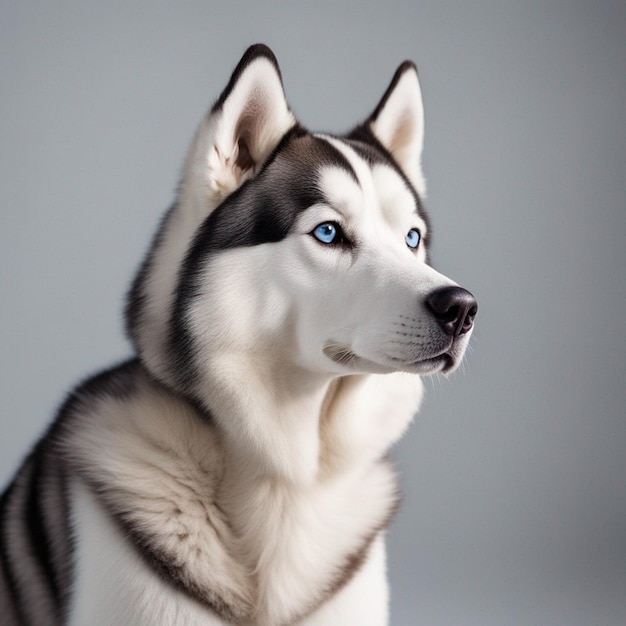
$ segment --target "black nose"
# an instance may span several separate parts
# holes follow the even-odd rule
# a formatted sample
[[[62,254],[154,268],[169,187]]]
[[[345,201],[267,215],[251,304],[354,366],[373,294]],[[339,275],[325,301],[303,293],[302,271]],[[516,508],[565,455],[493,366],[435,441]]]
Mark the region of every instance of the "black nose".
[[[470,292],[460,287],[452,286],[439,289],[431,293],[426,299],[426,305],[431,311],[446,334],[457,337],[470,331],[478,309],[477,301]]]

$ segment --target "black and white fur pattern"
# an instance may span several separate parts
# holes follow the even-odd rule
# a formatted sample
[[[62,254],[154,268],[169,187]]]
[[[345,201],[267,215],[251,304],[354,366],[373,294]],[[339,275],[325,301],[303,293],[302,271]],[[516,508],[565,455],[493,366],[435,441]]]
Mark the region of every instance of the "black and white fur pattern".
[[[471,295],[427,265],[428,224],[421,205],[426,187],[422,173],[423,109],[415,65],[402,63],[374,113],[345,138],[310,133],[300,126],[286,103],[277,62],[269,49],[258,44],[246,52],[221,96],[200,125],[187,156],[176,202],[166,215],[130,291],[126,325],[138,356],[79,385],[2,497],[0,512],[0,623],[145,626],[157,624],[286,626],[291,624],[380,626],[389,622],[384,533],[398,501],[396,478],[385,456],[390,446],[403,434],[423,396],[420,375],[451,371],[459,364],[469,340],[476,304]],[[336,236],[331,242],[319,238],[319,225]]]

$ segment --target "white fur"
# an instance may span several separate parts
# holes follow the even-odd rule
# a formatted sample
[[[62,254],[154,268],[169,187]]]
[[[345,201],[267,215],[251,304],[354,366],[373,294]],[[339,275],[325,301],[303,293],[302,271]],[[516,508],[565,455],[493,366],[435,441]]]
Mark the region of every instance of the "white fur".
[[[74,520],[77,543],[76,565],[80,574],[74,589],[75,600],[68,626],[153,626],[157,624],[166,624],[190,626],[230,626],[226,622],[186,595],[174,589],[155,574],[137,554],[118,527],[114,524],[100,504],[87,488],[77,482],[72,489],[75,511]],[[324,626],[337,625],[380,626],[387,623],[388,601],[384,543],[382,536],[373,543],[367,560],[357,575],[331,600],[300,622],[301,626]],[[251,621],[248,626],[259,623]]]
[[[376,462],[380,445],[376,438],[380,434],[384,443],[398,435],[412,415],[402,409],[395,418],[383,401],[390,389],[401,394],[406,387],[386,376],[376,398],[362,397],[364,381],[354,377],[342,383],[345,389],[335,389],[321,434],[324,450],[323,471],[306,487],[261,474],[256,467],[219,442],[213,428],[196,415],[192,408],[143,378],[132,399],[115,402],[108,398],[77,419],[66,448],[87,482],[98,485],[105,506],[149,534],[159,536],[158,548],[185,570],[188,579],[209,594],[216,591],[240,611],[240,622],[267,626],[287,623],[317,604],[347,555],[358,550],[364,537],[382,527],[395,497],[394,479],[386,465]],[[149,624],[155,615],[188,615],[189,621],[211,613],[165,585],[146,565],[86,489],[77,485],[74,523],[79,548],[74,623]],[[378,585],[366,594],[375,615],[384,616],[386,601],[382,547],[372,547],[371,563],[359,576],[358,588],[375,579]],[[349,615],[351,611],[363,611],[363,596],[354,607],[350,600],[356,592],[338,595],[338,608],[324,610]]]
[[[151,570],[136,552],[135,547],[129,543],[120,529],[90,491],[78,482],[73,485],[72,493],[74,505],[73,521],[77,548],[76,558],[77,578],[74,588],[74,600],[69,621],[69,626],[132,626],[153,626],[157,624],[179,624],[189,626],[226,626],[226,623],[184,594],[174,589]]]

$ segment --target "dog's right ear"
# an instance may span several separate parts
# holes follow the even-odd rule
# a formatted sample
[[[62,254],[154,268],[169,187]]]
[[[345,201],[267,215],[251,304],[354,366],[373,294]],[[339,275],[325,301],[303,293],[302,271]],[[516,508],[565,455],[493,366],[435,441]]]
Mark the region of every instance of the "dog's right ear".
[[[421,159],[424,136],[424,114],[422,98],[417,69],[413,62],[405,61],[398,68],[387,90],[375,110],[362,127],[355,132],[355,136],[359,135],[367,141],[367,136],[370,132],[390,154],[422,197],[425,193],[425,182],[421,165]]]
[[[229,82],[199,129],[188,157],[182,187],[200,188],[210,193],[210,204],[215,206],[235,190],[247,179],[255,175],[288,130],[297,123],[286,101],[279,67],[273,52],[266,45],[258,44],[250,47],[245,53],[233,73]]]

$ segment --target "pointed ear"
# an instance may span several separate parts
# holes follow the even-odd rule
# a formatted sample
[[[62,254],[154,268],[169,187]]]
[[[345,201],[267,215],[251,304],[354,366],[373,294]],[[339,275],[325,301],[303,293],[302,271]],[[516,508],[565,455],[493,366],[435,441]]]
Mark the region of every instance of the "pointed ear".
[[[285,134],[296,122],[285,98],[279,66],[273,53],[267,46],[256,44],[247,50],[234,71],[229,82],[198,131],[187,163],[186,182],[190,184],[189,176],[200,173],[205,183],[202,187],[209,192],[213,201],[219,202],[234,191],[247,179],[255,175]]]
[[[370,130],[382,145],[386,148],[420,194],[425,195],[425,182],[422,171],[421,161],[424,133],[424,113],[420,86],[416,66],[412,61],[405,61],[397,70],[387,90],[375,110],[366,123]]]

